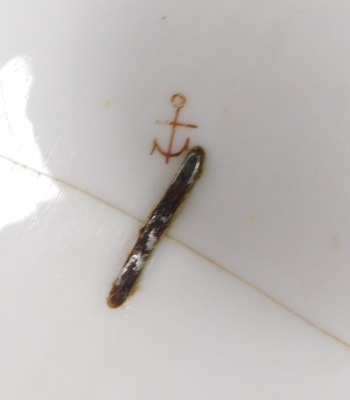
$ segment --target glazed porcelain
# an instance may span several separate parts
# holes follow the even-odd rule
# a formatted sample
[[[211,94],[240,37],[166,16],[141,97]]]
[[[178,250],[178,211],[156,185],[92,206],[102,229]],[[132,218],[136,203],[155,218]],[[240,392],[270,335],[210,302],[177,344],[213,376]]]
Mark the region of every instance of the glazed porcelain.
[[[348,399],[350,363],[349,271],[350,201],[348,174],[350,166],[350,119],[347,109],[350,99],[349,50],[350,40],[350,3],[343,1],[179,1],[91,1],[87,3],[16,0],[3,3],[0,18],[0,161],[1,192],[0,205],[0,329],[0,396],[5,399],[229,399]],[[139,228],[166,189],[185,154],[186,145],[202,145],[206,152],[204,173],[153,256],[134,293],[121,308],[113,310],[106,306],[107,294],[136,239]]]

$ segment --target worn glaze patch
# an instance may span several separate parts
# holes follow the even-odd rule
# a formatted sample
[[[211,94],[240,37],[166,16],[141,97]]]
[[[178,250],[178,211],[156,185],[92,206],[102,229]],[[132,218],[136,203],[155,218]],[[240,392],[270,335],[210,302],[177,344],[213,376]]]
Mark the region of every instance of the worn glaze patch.
[[[176,212],[200,175],[201,173],[204,160],[204,150],[200,147],[195,147],[190,150],[175,177],[161,200],[151,214],[149,219],[145,226],[141,229],[138,239],[135,245],[116,280],[114,282],[107,301],[108,305],[113,308],[119,307],[125,301],[136,282],[149,256],[154,249],[161,236],[170,224]]]

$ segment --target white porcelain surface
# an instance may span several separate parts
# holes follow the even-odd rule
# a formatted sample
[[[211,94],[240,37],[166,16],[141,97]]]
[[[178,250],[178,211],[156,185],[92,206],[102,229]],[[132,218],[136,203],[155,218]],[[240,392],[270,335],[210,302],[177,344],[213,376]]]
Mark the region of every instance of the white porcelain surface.
[[[137,224],[129,217],[76,191],[23,170],[23,179],[53,186],[60,194],[53,200],[43,199],[32,216],[1,230],[1,253],[6,262],[1,269],[1,334],[0,353],[1,397],[12,399],[113,399],[121,397],[131,399],[165,398],[169,399],[252,398],[281,399],[307,398],[330,399],[335,393],[338,399],[347,399],[350,387],[348,379],[350,354],[345,346],[322,334],[268,299],[171,240],[165,239],[155,255],[135,294],[122,309],[112,310],[105,305],[105,298],[116,267],[122,263]]]
[[[121,395],[126,398],[187,398],[346,399],[349,392],[350,352],[350,271],[350,193],[348,181],[350,166],[350,118],[347,110],[350,98],[349,50],[350,40],[350,3],[343,1],[179,1],[126,1],[54,2],[13,0],[2,4],[0,23],[0,76],[0,180],[1,290],[0,325],[2,333],[0,394],[5,398],[108,399]],[[123,309],[110,311],[105,305],[105,297],[134,240],[138,228],[165,189],[181,160],[175,157],[167,165],[159,154],[149,155],[155,138],[166,148],[171,128],[156,121],[172,119],[175,111],[169,98],[179,91],[188,97],[179,120],[198,125],[198,129],[178,128],[174,148],[180,148],[187,137],[207,150],[205,172],[164,242],[159,247],[138,290]]]

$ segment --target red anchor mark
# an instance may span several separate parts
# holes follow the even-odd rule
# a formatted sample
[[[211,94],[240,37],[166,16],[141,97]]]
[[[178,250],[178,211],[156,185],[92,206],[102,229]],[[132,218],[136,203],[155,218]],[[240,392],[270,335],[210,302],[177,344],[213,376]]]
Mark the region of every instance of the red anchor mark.
[[[167,151],[163,150],[156,139],[153,140],[153,146],[152,150],[150,154],[152,155],[156,149],[165,157],[166,164],[171,157],[176,157],[180,155],[189,149],[190,138],[187,138],[184,145],[181,150],[173,153],[173,146],[176,130],[177,127],[194,128],[198,128],[198,125],[178,122],[180,111],[185,105],[187,100],[185,96],[179,93],[176,93],[171,98],[171,102],[176,109],[175,116],[173,121],[157,121],[158,124],[170,125],[172,127],[171,132],[170,138]]]

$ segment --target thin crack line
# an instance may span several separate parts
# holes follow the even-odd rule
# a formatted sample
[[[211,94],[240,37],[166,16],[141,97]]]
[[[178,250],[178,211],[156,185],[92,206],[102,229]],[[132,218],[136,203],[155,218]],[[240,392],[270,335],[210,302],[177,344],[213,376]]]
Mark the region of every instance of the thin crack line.
[[[262,289],[252,283],[243,277],[229,270],[222,265],[205,255],[204,255],[195,249],[184,242],[168,234],[164,234],[169,238],[187,249],[218,268],[223,272],[227,274],[236,279],[248,287],[254,290],[275,304],[282,308],[286,311],[304,322],[308,325],[327,336],[348,348],[350,348],[350,344],[319,326],[315,323],[294,310]]]
[[[136,220],[141,223],[143,221],[134,215],[122,209],[110,202],[105,200],[102,198],[92,193],[91,193],[84,189],[61,178],[56,177],[44,171],[36,169],[18,161],[4,155],[0,154],[0,158],[5,160],[14,164],[37,174],[43,176],[63,185],[73,189],[103,204],[124,214]]]
[[[271,295],[239,275],[229,270],[209,257],[201,253],[186,243],[166,233],[164,235],[185,248],[203,259],[248,287],[254,290],[269,300],[322,334],[323,334],[349,349],[350,348],[350,344],[322,328],[312,321],[309,320],[301,314],[295,311],[285,304]],[[37,174],[48,178],[63,185],[73,189],[119,212],[132,218],[140,223],[144,222],[139,218],[112,203],[105,200],[100,197],[89,192],[88,191],[61,178],[55,177],[44,171],[38,170],[4,155],[0,154],[0,158]]]

